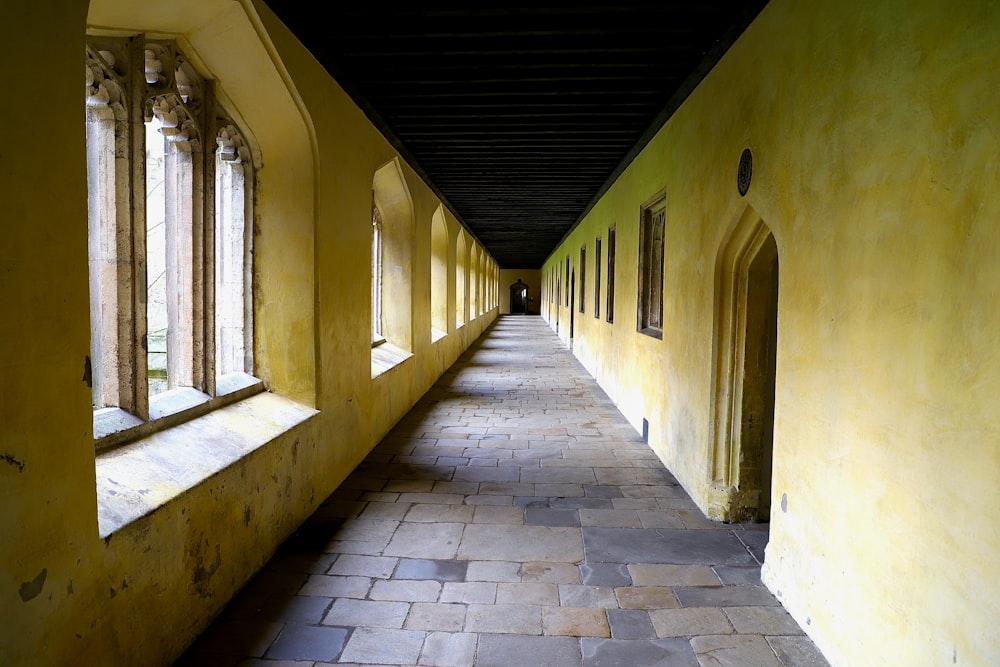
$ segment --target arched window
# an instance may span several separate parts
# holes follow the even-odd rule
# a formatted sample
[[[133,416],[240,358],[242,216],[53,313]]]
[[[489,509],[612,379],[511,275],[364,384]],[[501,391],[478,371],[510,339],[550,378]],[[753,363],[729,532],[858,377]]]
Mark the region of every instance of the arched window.
[[[183,410],[257,382],[252,376],[251,230],[254,171],[247,138],[216,100],[214,81],[202,77],[173,42],[149,40],[140,35],[129,38],[90,38],[86,48],[88,212],[91,321],[91,379],[95,437],[100,439],[146,421]]]
[[[412,299],[413,287],[412,276],[413,232],[414,222],[412,200],[398,159],[393,159],[378,169],[373,176],[371,213],[372,255],[372,331],[373,343],[389,342],[395,349],[394,359],[403,360],[412,348]]]
[[[443,206],[439,206],[432,217],[431,230],[431,314],[432,340],[436,340],[447,334],[448,327],[447,318],[448,270],[448,227],[445,217]]]
[[[466,321],[467,314],[466,305],[467,290],[466,285],[468,250],[464,230],[459,230],[456,242],[456,326],[462,326]]]
[[[382,319],[382,283],[383,255],[383,229],[382,216],[374,201],[374,195],[371,210],[371,231],[372,245],[371,268],[371,287],[372,337],[373,342],[384,342]]]

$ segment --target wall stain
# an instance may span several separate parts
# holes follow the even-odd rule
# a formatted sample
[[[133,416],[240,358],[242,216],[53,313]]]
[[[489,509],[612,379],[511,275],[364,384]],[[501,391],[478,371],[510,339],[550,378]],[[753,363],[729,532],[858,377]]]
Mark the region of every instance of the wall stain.
[[[73,582],[70,580],[67,587],[67,596],[70,596],[74,594]]]
[[[17,468],[19,473],[23,473],[25,467],[25,463],[17,459],[9,454],[0,455],[0,459],[11,466]]]
[[[208,541],[199,541],[189,552],[189,556],[194,560],[194,567],[192,571],[192,585],[200,596],[204,598],[211,598],[209,586],[212,576],[220,569],[222,561],[221,554],[221,545],[217,543],[215,547],[215,557],[211,563],[206,564],[204,551],[208,548]]]
[[[84,371],[82,381],[85,382],[88,388],[93,388],[92,381],[93,381],[92,370],[92,365],[91,358],[86,354],[84,364]]]
[[[19,594],[23,602],[27,602],[35,598],[42,592],[47,574],[47,568],[43,568],[39,574],[31,581],[22,583],[19,588]]]
[[[244,510],[244,522],[245,526],[249,527],[252,517],[252,509],[248,504]]]

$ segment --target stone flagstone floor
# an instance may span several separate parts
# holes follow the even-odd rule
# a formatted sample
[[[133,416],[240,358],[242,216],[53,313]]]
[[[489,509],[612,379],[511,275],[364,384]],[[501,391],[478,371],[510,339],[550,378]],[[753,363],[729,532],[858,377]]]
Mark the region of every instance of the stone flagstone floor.
[[[505,316],[459,360],[243,590],[175,665],[252,666],[388,665],[523,666],[814,667],[828,664],[759,579],[768,525],[728,525],[708,521],[594,381],[538,316]]]

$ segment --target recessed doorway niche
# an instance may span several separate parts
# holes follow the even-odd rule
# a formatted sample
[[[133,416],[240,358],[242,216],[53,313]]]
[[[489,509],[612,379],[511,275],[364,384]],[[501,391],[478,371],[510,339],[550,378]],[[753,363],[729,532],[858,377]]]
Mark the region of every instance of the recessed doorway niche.
[[[713,494],[711,513],[723,520],[733,522],[767,522],[770,516],[778,320],[779,257],[774,236],[761,218],[749,207],[723,245],[716,264],[716,298],[713,394],[712,480]]]

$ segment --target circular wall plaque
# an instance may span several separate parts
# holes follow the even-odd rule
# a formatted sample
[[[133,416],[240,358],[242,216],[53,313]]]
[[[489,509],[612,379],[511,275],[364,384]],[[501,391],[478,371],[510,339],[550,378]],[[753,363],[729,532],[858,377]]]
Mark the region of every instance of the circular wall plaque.
[[[750,149],[746,147],[743,151],[740,157],[737,176],[737,185],[740,196],[744,196],[747,192],[751,184],[753,163],[752,156]]]

